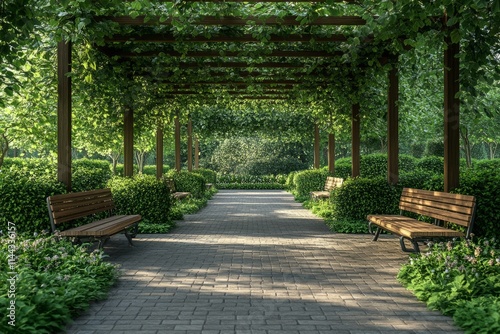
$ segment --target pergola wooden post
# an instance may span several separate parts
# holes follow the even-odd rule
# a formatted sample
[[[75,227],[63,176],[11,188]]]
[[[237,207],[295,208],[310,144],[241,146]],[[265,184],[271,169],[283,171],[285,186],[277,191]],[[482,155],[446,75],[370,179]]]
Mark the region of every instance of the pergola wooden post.
[[[175,147],[175,167],[176,171],[181,171],[181,146],[180,148],[181,142],[181,138],[180,129],[181,131],[179,116],[178,114],[174,119],[175,131],[174,135],[175,137],[174,141]]]
[[[193,144],[192,135],[192,121],[190,117],[189,117],[187,129],[187,155],[188,153],[187,162],[188,171],[192,172],[193,166],[193,152],[192,148]]]
[[[195,155],[194,157],[195,169],[199,169],[199,157],[200,153],[199,146],[199,142],[198,138],[195,138]]]
[[[351,108],[351,121],[352,125],[351,130],[351,149],[352,155],[351,160],[352,158],[351,176],[354,177],[360,176],[360,107],[359,103],[354,103]]]
[[[133,177],[133,164],[134,158],[133,153],[134,147],[133,149],[134,139],[134,121],[133,108],[130,106],[126,106],[124,114],[124,176],[129,177]]]
[[[163,155],[164,157],[163,148],[163,127],[159,125],[157,128],[156,135],[156,175],[157,179],[161,179],[163,175]]]
[[[445,42],[447,47],[444,52],[444,191],[448,192],[459,186],[460,141],[459,129],[460,107],[460,102],[457,96],[460,88],[459,83],[459,61],[458,57],[459,51],[459,43],[452,43],[451,37],[446,37]],[[456,25],[449,30],[458,28]]]
[[[330,174],[333,175],[335,171],[335,137],[334,133],[329,133],[328,140],[328,169]]]
[[[399,91],[398,70],[395,64],[389,72],[388,101],[387,130],[388,146],[388,154],[387,177],[389,184],[397,184],[399,172],[398,169],[398,158],[399,152],[398,133],[399,129],[398,120],[398,99]]]
[[[315,169],[319,169],[320,167],[320,138],[319,127],[317,123],[315,123],[314,128],[314,167]]]
[[[58,43],[58,50],[57,54],[58,58],[58,128],[57,132],[58,144],[58,157],[57,176],[59,181],[65,184],[67,192],[71,191],[71,187],[72,175],[71,171],[72,163],[71,151],[72,145],[71,135],[72,127],[72,112],[71,89],[71,77],[67,75],[71,72],[71,60],[72,46],[71,42],[66,42],[62,41]]]

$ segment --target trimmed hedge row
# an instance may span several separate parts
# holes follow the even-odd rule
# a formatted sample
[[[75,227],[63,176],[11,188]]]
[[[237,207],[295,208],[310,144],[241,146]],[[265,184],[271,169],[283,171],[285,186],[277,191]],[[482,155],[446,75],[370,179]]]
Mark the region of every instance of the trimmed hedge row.
[[[193,171],[194,173],[199,174],[204,177],[206,183],[210,183],[214,185],[216,184],[217,180],[217,174],[213,171],[209,169],[202,168],[198,168]]]
[[[174,170],[170,170],[166,175],[167,178],[173,178],[175,186],[175,190],[179,192],[190,192],[194,198],[201,198],[204,194],[206,189],[205,185],[206,183],[204,177],[201,175],[193,172],[183,171],[178,172]]]
[[[218,189],[230,189],[253,190],[269,190],[282,189],[286,189],[286,186],[280,183],[218,183],[217,186]]]
[[[123,177],[115,177],[108,182],[107,187],[111,188],[113,199],[116,205],[117,214],[141,214],[143,223],[159,224],[168,222],[169,213],[172,204],[171,201],[170,190],[165,182],[157,180],[156,177],[148,175],[138,175],[133,178]]]
[[[326,178],[329,176],[328,171],[321,169],[315,170],[308,170],[295,173],[293,183],[295,186],[295,192],[298,197],[304,197],[309,196],[310,192],[315,191],[323,190],[325,185]]]

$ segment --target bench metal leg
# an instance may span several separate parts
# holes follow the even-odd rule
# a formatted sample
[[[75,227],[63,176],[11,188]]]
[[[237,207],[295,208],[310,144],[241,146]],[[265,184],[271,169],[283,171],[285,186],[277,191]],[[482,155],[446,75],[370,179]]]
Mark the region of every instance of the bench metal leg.
[[[421,252],[420,251],[418,243],[416,240],[410,240],[410,239],[408,240],[412,243],[413,249],[408,249],[405,244],[404,242],[405,238],[404,237],[400,237],[400,241],[401,247],[404,252],[417,253]]]
[[[99,240],[98,245],[98,249],[102,249],[107,241],[111,238],[108,237],[105,237],[97,239]]]
[[[129,245],[133,247],[134,246],[132,242],[132,237],[128,232],[126,229],[124,233],[129,243]]]
[[[377,241],[379,237],[381,230],[380,226],[379,228],[378,226],[377,229],[373,237],[372,241]]]

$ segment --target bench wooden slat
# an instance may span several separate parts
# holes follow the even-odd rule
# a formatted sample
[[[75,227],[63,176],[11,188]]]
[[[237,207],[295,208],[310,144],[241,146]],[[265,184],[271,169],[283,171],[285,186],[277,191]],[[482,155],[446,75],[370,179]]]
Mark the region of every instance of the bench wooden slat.
[[[448,223],[448,222],[458,224],[468,228],[466,233],[465,233],[421,221],[401,215],[367,215],[368,224],[376,224],[378,228],[373,240],[377,241],[381,228],[401,237],[401,248],[406,251],[403,239],[405,238],[411,241],[416,252],[419,252],[417,241],[425,238],[448,237],[446,238],[459,237],[469,237],[474,222],[476,202],[473,196],[432,191],[418,189],[404,188],[400,200],[399,207],[402,212],[410,212],[425,216]]]
[[[344,181],[343,178],[331,177],[327,177],[326,181],[325,182],[324,191],[314,191],[310,193],[311,197],[315,199],[324,198],[329,198],[330,196],[331,191],[338,187],[340,187]]]
[[[411,239],[423,237],[463,237],[465,233],[458,231],[449,229],[403,216],[391,215],[368,215],[368,220],[373,222],[382,227],[388,231]]]
[[[96,213],[105,212],[111,212],[115,207],[111,191],[108,187],[107,189],[96,190],[51,196],[47,197],[47,204],[53,232],[56,230],[56,225],[92,215]],[[104,240],[117,233],[124,231],[129,242],[132,246],[131,236],[127,230],[129,227],[136,226],[141,219],[141,215],[115,215],[84,225],[72,228],[59,232],[61,236],[82,238],[80,237],[90,237],[99,239],[99,247],[102,247]]]
[[[60,232],[61,235],[73,237],[78,236],[107,236],[115,234],[141,220],[141,215],[117,215],[77,227]]]

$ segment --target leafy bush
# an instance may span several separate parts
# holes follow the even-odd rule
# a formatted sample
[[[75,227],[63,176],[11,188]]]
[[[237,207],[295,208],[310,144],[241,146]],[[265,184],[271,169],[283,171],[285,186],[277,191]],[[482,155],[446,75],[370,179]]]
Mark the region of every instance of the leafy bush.
[[[294,178],[296,173],[298,172],[294,171],[293,171],[288,174],[285,184],[286,188],[286,189],[290,190],[294,190],[296,186],[294,182]]]
[[[416,169],[415,171],[411,172],[401,172],[399,176],[399,180],[398,184],[401,188],[405,187],[421,189],[432,190],[431,185],[435,174],[431,171],[424,170],[420,169]]]
[[[29,233],[40,232],[44,230],[51,230],[50,221],[48,214],[46,202],[46,197],[57,194],[65,193],[65,187],[54,178],[40,175],[26,175],[24,170],[20,172],[14,171],[1,171],[0,176],[0,230],[6,231],[8,222],[15,223],[19,233]]]
[[[346,179],[352,175],[352,164],[350,159],[351,158],[347,159],[343,158],[345,159],[338,159],[335,164],[335,169],[334,174],[336,177],[340,177]]]
[[[156,176],[156,165],[146,165],[144,166],[143,167],[143,174]],[[170,170],[169,166],[165,165],[163,167],[163,175],[165,175]],[[121,175],[123,175],[123,166],[121,166]],[[133,167],[136,168],[133,170],[137,170],[137,167]]]
[[[107,183],[111,177],[111,167],[109,162],[102,160],[79,159],[72,162],[72,191],[77,192],[105,188]]]
[[[417,160],[415,167],[423,170],[432,172],[436,174],[443,174],[444,172],[444,159],[443,157],[433,156],[428,156]]]
[[[211,183],[214,185],[216,184],[217,180],[217,174],[213,171],[212,170],[203,168],[198,168],[200,169],[195,169],[194,172],[195,173],[202,175],[204,178],[206,183]]]
[[[480,169],[484,169],[492,171],[496,171],[500,170],[500,159],[494,159],[490,160],[479,160],[474,163],[473,164],[473,168],[477,170]]]
[[[140,214],[144,223],[156,224],[169,223],[168,218],[171,205],[171,201],[170,190],[165,182],[157,180],[155,177],[148,175],[138,175],[132,178],[115,177],[108,182],[108,187],[111,189],[114,201],[116,205],[117,213],[122,214]]]
[[[5,171],[12,170],[17,172],[23,175],[30,176],[37,175],[50,176],[57,177],[57,166],[55,161],[52,161],[46,158],[5,158],[3,165],[1,167],[1,171]]]
[[[487,168],[483,169],[469,169],[462,172],[460,180],[460,186],[452,192],[463,194],[472,195],[476,197],[476,216],[473,231],[477,236],[486,237],[495,237],[500,239],[500,231],[499,227],[500,221],[500,169],[492,170]]]
[[[296,186],[296,192],[298,197],[305,197],[309,196],[310,192],[315,191],[323,190],[325,185],[326,178],[328,177],[328,172],[324,170],[304,170],[306,171],[297,172],[294,177],[294,183]]]
[[[0,309],[8,310],[11,300],[15,300],[15,327],[8,324],[9,318],[4,316],[0,324],[0,333],[28,333],[47,334],[61,332],[69,321],[83,311],[88,308],[90,301],[104,299],[110,286],[114,283],[119,272],[114,265],[104,262],[102,251],[96,250],[89,252],[86,246],[76,246],[66,239],[60,240],[56,237],[37,237],[29,240],[17,234],[16,238],[0,237]],[[15,266],[15,270],[9,267],[8,256],[12,245],[17,246]],[[12,281],[15,287],[15,297],[9,292]],[[18,273],[16,279],[9,281],[12,277],[11,271]]]
[[[480,239],[475,242],[470,240],[452,241],[431,245],[427,253],[412,256],[409,263],[403,266],[398,275],[398,279],[420,299],[426,302],[431,309],[435,309],[453,317],[456,323],[468,333],[497,333],[500,328],[499,323],[500,297],[500,256],[498,252],[499,246],[496,240]]]
[[[173,178],[175,186],[175,190],[179,192],[190,192],[194,197],[199,198],[203,197],[205,190],[205,181],[204,177],[198,174],[191,172],[186,171],[182,171],[178,172],[172,169],[167,175],[168,178]]]
[[[392,186],[388,184],[386,178],[375,178],[371,179],[365,178],[351,178],[344,181],[342,186],[332,193],[330,199],[334,206],[334,216],[338,219],[345,219],[364,220],[368,214],[382,214],[380,213],[394,214],[398,213],[398,207],[400,192],[397,187]]]
[[[362,155],[360,158],[360,173],[361,177],[365,178],[369,178],[383,176],[387,175],[387,154],[371,154],[369,155]]]
[[[217,186],[218,189],[236,189],[257,190],[265,190],[282,189],[286,189],[286,186],[280,183],[218,183]]]

